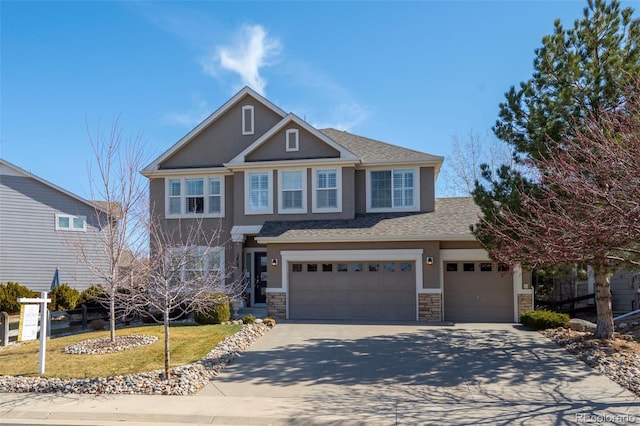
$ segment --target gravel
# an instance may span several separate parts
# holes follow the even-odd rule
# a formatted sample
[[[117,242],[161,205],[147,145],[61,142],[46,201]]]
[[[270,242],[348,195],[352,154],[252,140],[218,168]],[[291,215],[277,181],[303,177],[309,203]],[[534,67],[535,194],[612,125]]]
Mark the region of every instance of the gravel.
[[[226,366],[250,347],[252,343],[264,335],[271,328],[263,324],[246,325],[238,332],[222,341],[203,358],[195,363],[174,368],[170,370],[171,378],[165,381],[163,369],[139,374],[98,378],[73,379],[15,376],[0,376],[0,392],[8,393],[31,392],[41,393],[92,394],[144,394],[167,395],[187,395],[197,393]],[[117,348],[108,350],[102,340],[88,340],[66,348],[75,353],[98,353],[115,352],[150,343],[152,336],[127,335],[117,343]]]
[[[561,328],[542,330],[541,333],[576,356],[588,365],[640,397],[640,344],[630,340],[628,336],[611,340],[594,339],[590,333]]]

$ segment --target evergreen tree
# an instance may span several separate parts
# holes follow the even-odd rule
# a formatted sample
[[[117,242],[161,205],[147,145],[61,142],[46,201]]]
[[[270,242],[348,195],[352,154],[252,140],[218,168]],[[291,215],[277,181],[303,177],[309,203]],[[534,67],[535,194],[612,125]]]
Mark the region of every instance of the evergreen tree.
[[[558,146],[563,138],[574,135],[574,127],[587,117],[599,110],[615,110],[625,103],[625,92],[633,76],[640,73],[640,20],[632,18],[633,8],[621,9],[619,1],[589,0],[583,18],[575,21],[573,28],[565,30],[560,21],[556,19],[554,32],[542,38],[542,47],[535,50],[534,71],[532,78],[516,87],[512,86],[505,94],[505,101],[499,105],[499,117],[493,129],[497,137],[513,147],[516,160],[520,163],[546,155]],[[472,195],[482,211],[484,218],[489,220],[503,207],[519,210],[520,197],[513,192],[518,188],[523,188],[528,192],[535,191],[537,184],[515,167],[504,166],[497,170],[491,170],[488,165],[481,165],[483,182],[477,182]]]

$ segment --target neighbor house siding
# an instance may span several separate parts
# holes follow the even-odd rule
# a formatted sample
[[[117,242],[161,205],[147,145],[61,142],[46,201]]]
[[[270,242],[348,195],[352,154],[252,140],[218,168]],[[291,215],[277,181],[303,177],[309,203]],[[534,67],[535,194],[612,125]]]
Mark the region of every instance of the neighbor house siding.
[[[81,244],[87,252],[92,253],[92,262],[105,265],[107,261],[99,241],[99,226],[94,208],[30,177],[10,175],[0,175],[0,282],[18,282],[36,291],[49,290],[56,266],[60,269],[60,281],[80,290],[100,282],[97,276],[77,258],[77,249]],[[55,230],[55,213],[86,217],[86,232]]]

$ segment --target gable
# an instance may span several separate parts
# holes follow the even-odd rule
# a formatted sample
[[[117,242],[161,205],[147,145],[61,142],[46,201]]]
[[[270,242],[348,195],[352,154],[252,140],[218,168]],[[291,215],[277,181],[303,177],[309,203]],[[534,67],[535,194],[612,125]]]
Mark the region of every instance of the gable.
[[[168,169],[202,167],[220,167],[246,148],[269,129],[281,120],[281,114],[264,104],[248,92],[204,128],[187,143],[166,159],[159,164],[159,169]],[[243,107],[252,107],[253,117],[253,133],[243,134],[243,118]]]
[[[309,159],[330,158],[340,158],[340,152],[326,143],[306,129],[299,126],[295,122],[291,121],[266,140],[254,150],[245,156],[245,162]]]

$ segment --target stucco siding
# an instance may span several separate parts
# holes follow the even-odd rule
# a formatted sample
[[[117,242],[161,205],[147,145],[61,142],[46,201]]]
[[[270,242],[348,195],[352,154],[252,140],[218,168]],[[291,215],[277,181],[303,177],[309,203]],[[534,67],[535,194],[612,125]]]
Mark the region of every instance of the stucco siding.
[[[340,154],[337,150],[325,143],[309,132],[294,125],[284,127],[263,144],[246,156],[246,161],[261,161],[284,160],[307,159],[330,158],[339,158]],[[299,133],[299,150],[286,152],[286,131],[290,129],[298,129]]]
[[[435,209],[435,184],[434,167],[420,167],[420,212],[433,212]]]
[[[60,269],[60,281],[80,290],[94,284],[98,284],[99,280],[93,272],[78,259],[77,249],[80,245],[91,254],[92,262],[105,265],[107,260],[99,240],[99,225],[94,208],[29,177],[0,175],[0,282],[18,282],[36,291],[49,290],[56,266]],[[55,213],[86,217],[86,232],[55,230]]]
[[[222,116],[217,119],[215,123],[202,131],[199,135],[160,165],[161,169],[205,167],[213,167],[220,166],[235,157],[274,125],[282,118],[272,110],[247,95]],[[254,105],[255,130],[253,135],[242,135],[242,109],[244,105]]]

